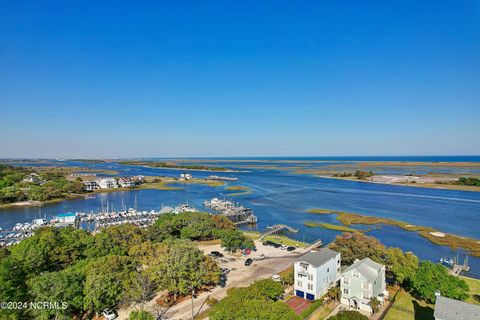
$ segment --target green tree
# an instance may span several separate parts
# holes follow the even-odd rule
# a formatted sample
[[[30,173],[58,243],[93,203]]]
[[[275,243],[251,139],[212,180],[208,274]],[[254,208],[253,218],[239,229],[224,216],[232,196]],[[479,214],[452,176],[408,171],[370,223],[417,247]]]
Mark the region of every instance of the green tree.
[[[341,253],[342,261],[342,265],[350,265],[357,259],[361,260],[367,257],[379,263],[383,263],[383,258],[386,249],[384,245],[380,243],[377,239],[359,232],[354,233],[347,233],[337,236],[334,241],[329,247],[333,250]]]
[[[375,297],[371,297],[368,303],[368,304],[372,309],[372,314],[376,314],[380,309],[380,304],[381,304],[379,300]]]
[[[335,302],[340,301],[341,296],[341,292],[340,287],[336,286],[330,287],[327,293],[330,298],[335,301]]]
[[[404,254],[401,249],[397,248],[388,248],[386,252],[385,261],[387,271],[390,275],[396,282],[401,284],[405,281],[411,279],[415,274],[418,268],[418,257],[412,253],[408,252]]]
[[[129,316],[129,320],[154,320],[154,317],[149,313],[145,311],[131,311]]]
[[[85,310],[97,313],[104,309],[114,307],[122,300],[125,290],[126,285],[131,283],[131,277],[136,268],[136,266],[129,257],[111,255],[109,256],[101,257],[88,265],[86,271],[86,278],[84,292],[84,306]]]
[[[422,261],[416,273],[412,278],[411,285],[411,290],[413,295],[433,304],[435,300],[435,291],[439,290],[442,296],[443,296],[458,300],[465,300],[469,295],[469,288],[466,282],[461,279],[449,274],[447,269],[441,265],[432,263],[428,261]]]
[[[40,309],[32,310],[37,317],[48,319],[53,317],[60,318],[70,318],[83,312],[84,287],[86,276],[86,266],[88,262],[85,260],[74,266],[61,271],[53,272],[48,272],[28,280],[29,292],[35,301],[46,301],[62,303],[66,302],[66,308]]]
[[[211,258],[206,256],[195,246],[189,240],[177,240],[166,243],[166,252],[151,262],[148,269],[152,280],[159,284],[160,287],[166,289],[176,298],[180,295],[185,295],[190,294],[192,290],[196,290],[204,286],[209,286],[218,283],[220,279],[220,270],[217,264]]]
[[[23,269],[18,262],[11,256],[6,256],[0,260],[0,302],[17,301],[27,301],[28,297],[27,288],[24,281],[25,273]],[[19,320],[28,318],[25,314],[25,310],[20,310],[0,308],[0,319]]]
[[[368,320],[368,317],[364,315],[363,315],[356,311],[340,311],[338,314],[328,319],[333,320]]]
[[[257,281],[249,287],[243,288],[239,288],[229,291],[227,296],[213,306],[209,314],[209,318],[213,320],[256,319],[294,320],[300,318],[284,303],[276,299],[283,293],[282,286],[270,279],[265,280]]]
[[[221,237],[221,246],[225,248],[225,250],[230,251],[235,251],[239,249],[252,249],[256,247],[252,239],[245,235],[240,231],[236,230],[230,231],[231,230],[226,231],[222,232]]]

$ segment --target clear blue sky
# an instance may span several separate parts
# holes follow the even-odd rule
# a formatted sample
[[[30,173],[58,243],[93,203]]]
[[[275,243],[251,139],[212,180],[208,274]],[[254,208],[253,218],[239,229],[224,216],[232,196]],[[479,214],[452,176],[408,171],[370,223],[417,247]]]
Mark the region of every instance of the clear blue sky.
[[[274,1],[2,1],[0,16],[0,157],[106,157],[332,155],[385,155],[480,154],[480,1]]]

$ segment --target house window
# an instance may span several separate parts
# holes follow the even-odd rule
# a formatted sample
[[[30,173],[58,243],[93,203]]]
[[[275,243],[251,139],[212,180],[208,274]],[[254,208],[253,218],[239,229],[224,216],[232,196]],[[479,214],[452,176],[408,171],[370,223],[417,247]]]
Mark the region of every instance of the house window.
[[[349,289],[345,288],[344,287],[343,292],[344,294],[349,295]]]
[[[313,275],[312,274],[308,274],[308,279],[309,281],[313,281]]]
[[[301,287],[302,287],[302,281],[298,280],[297,283],[298,286]]]
[[[349,279],[347,278],[343,278],[343,283],[348,285],[349,283]]]
[[[365,299],[370,299],[370,294],[368,293],[363,292],[362,295],[364,300]]]
[[[364,284],[363,282],[363,289],[369,290],[370,288],[369,283],[365,282]]]
[[[308,284],[307,286],[308,290],[312,290],[311,291],[313,290],[313,285],[312,284]]]
[[[358,271],[354,270],[352,273],[354,277],[359,277],[359,275]]]
[[[329,268],[327,268],[327,274],[329,272]]]

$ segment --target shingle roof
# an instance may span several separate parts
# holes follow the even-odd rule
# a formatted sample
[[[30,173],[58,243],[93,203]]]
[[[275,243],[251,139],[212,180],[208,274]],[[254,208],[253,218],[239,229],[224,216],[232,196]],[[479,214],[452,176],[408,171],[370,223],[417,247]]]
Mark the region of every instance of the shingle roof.
[[[320,266],[327,262],[328,260],[332,259],[338,255],[339,253],[336,252],[328,248],[323,248],[319,250],[321,251],[316,252],[312,251],[298,258],[297,261],[303,261],[315,266]]]
[[[463,319],[476,320],[480,319],[480,306],[471,304],[441,296],[436,297],[434,316],[436,319],[447,320],[454,320]]]
[[[376,280],[380,271],[383,266],[384,265],[378,264],[380,263],[375,262],[369,258],[364,258],[366,259],[359,260],[354,262],[354,263],[344,270],[344,273],[352,270],[355,269],[363,276],[367,279],[367,280],[372,281]]]

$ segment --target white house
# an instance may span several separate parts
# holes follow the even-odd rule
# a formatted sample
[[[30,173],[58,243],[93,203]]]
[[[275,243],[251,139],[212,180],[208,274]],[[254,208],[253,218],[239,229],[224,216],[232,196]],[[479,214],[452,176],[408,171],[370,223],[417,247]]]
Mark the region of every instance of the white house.
[[[310,300],[314,300],[318,299],[327,292],[328,288],[334,285],[338,281],[340,274],[340,254],[328,248],[323,248],[318,251],[312,251],[298,258],[294,265],[294,288],[296,296]]]
[[[133,178],[129,178],[121,177],[118,182],[121,187],[134,187],[137,183],[137,181]]]
[[[83,184],[86,191],[92,191],[98,189],[98,185],[96,181],[94,180],[90,180],[92,181],[83,181]]]
[[[382,306],[383,306],[386,297],[388,297],[388,291],[386,290],[385,273],[385,266],[375,262],[368,258],[361,260],[356,260],[352,265],[345,269],[341,276],[341,303],[348,306],[352,309],[358,309],[371,312],[372,310],[369,304],[371,297],[375,297],[380,301]]]
[[[118,188],[118,184],[116,179],[114,178],[101,178],[97,180],[97,183],[100,189],[107,189]]]
[[[435,320],[456,320],[463,319],[480,320],[480,306],[460,301],[437,295],[435,303],[434,316]]]
[[[192,179],[192,174],[188,173],[181,173],[180,178],[180,179],[187,180],[188,180]]]

